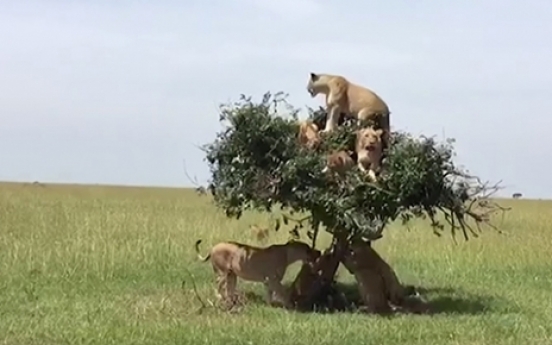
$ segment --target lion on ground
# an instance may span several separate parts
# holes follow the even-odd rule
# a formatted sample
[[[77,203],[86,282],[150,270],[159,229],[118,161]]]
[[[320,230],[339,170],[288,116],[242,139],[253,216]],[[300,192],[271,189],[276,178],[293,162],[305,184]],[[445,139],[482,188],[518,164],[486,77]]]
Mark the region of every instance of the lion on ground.
[[[267,290],[267,302],[272,304],[275,293],[277,300],[285,306],[289,308],[289,301],[286,290],[281,283],[283,277],[288,266],[297,261],[305,263],[314,263],[320,255],[320,251],[311,248],[308,244],[293,240],[283,244],[276,244],[265,247],[259,247],[231,241],[221,242],[213,246],[206,257],[202,257],[199,253],[199,245],[202,240],[197,240],[195,246],[198,258],[204,262],[210,260],[216,276],[217,286],[217,298],[232,302],[236,296],[237,277],[250,281],[263,283]]]
[[[414,290],[412,286],[405,287],[400,282],[394,271],[369,244],[369,242],[359,241],[350,246],[349,250],[346,253],[342,262],[347,270],[354,275],[358,285],[358,289],[364,304],[364,308],[367,312],[382,314],[388,314],[399,308],[416,313],[424,313],[429,311],[428,305],[424,302],[416,298],[409,298],[408,290]]]

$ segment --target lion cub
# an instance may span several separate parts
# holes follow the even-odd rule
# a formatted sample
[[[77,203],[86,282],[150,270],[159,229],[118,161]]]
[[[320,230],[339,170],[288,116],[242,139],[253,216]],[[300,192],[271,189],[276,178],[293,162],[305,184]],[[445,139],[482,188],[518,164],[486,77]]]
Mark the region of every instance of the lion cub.
[[[388,106],[379,96],[369,89],[351,82],[344,77],[339,75],[323,74],[316,74],[311,72],[307,86],[307,90],[313,98],[322,92],[326,97],[326,102],[327,120],[325,128],[322,132],[328,132],[335,129],[341,113],[356,118],[359,122],[367,120],[375,120],[378,128],[382,128],[384,132],[383,139],[385,148],[388,144],[390,125],[390,112]]]
[[[300,121],[299,134],[299,143],[305,146],[310,149],[314,149],[318,147],[321,143],[321,139],[318,132],[319,130],[316,124],[310,120]]]
[[[312,248],[307,244],[299,241],[289,241],[284,244],[277,244],[266,247],[258,247],[231,241],[219,243],[213,246],[206,257],[202,257],[199,253],[199,245],[202,240],[197,240],[195,246],[198,258],[204,262],[210,260],[217,277],[217,296],[227,301],[233,301],[236,294],[237,277],[250,281],[264,283],[267,290],[267,301],[272,304],[274,292],[285,307],[289,307],[290,303],[287,292],[281,283],[287,267],[298,260],[312,265],[320,255],[320,251]]]
[[[364,172],[368,171],[368,175],[373,181],[377,181],[376,172],[379,172],[383,153],[383,147],[382,138],[383,130],[379,129],[375,130],[371,127],[367,127],[357,131],[355,147],[357,155],[357,163],[360,170]]]
[[[337,172],[339,175],[344,173],[355,165],[354,160],[350,156],[349,152],[341,150],[343,151],[337,151],[332,153],[327,156],[327,160],[326,165],[322,171],[323,174],[329,171]]]
[[[269,236],[269,229],[266,227],[255,225],[250,225],[250,229],[257,241],[265,241]]]

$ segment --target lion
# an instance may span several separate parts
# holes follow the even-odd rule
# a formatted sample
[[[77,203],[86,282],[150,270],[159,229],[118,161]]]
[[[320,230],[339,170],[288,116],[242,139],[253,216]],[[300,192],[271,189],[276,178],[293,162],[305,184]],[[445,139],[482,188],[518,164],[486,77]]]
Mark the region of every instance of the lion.
[[[319,132],[318,126],[310,120],[300,121],[299,134],[299,143],[305,146],[310,149],[315,149],[321,144],[321,139],[318,132]]]
[[[312,248],[307,243],[291,240],[284,244],[276,244],[265,247],[258,247],[231,241],[219,243],[213,246],[206,257],[202,257],[199,253],[199,244],[203,241],[199,238],[195,245],[197,256],[201,261],[205,262],[210,259],[217,281],[217,298],[232,302],[236,294],[237,277],[254,282],[263,282],[267,290],[267,303],[272,304],[274,293],[285,307],[290,307],[289,299],[286,291],[281,282],[288,266],[297,261],[313,264],[320,255],[320,251]]]
[[[307,86],[307,90],[313,98],[322,92],[326,97],[326,103],[327,119],[325,129],[320,132],[329,132],[335,129],[341,113],[357,119],[359,123],[368,120],[373,120],[379,128],[383,129],[384,133],[383,137],[384,147],[387,147],[389,141],[390,121],[390,114],[389,107],[379,96],[369,89],[351,82],[341,75],[323,74],[311,73]]]
[[[364,304],[363,310],[370,313],[383,314],[388,314],[392,313],[392,309],[389,304],[385,281],[380,272],[376,268],[373,261],[373,256],[366,260],[362,255],[359,256],[358,248],[352,249],[345,253],[342,262],[349,273],[353,274],[357,282],[360,296]]]
[[[403,286],[393,270],[370,245],[370,241],[358,241],[350,245],[349,250],[345,254],[342,262],[347,270],[354,275],[358,283],[358,288],[366,309],[370,312],[379,313],[389,313],[393,311],[390,304],[392,304],[396,309],[402,307],[413,312],[420,313],[429,311],[428,306],[420,300],[413,298],[407,298],[415,289],[411,286]]]
[[[373,129],[373,127],[367,127],[358,130],[356,134],[355,149],[357,156],[357,162],[359,169],[363,172],[368,172],[368,176],[375,182],[377,179],[376,175],[380,170],[383,152],[383,146],[382,139],[383,129]]]
[[[258,241],[263,241],[269,237],[269,229],[266,227],[255,225],[250,225],[250,229],[253,234],[257,240]]]
[[[343,151],[335,151],[328,155],[327,156],[327,160],[326,165],[322,171],[323,174],[329,171],[337,172],[338,174],[342,174],[346,171],[354,167],[355,163],[351,157],[349,152],[341,150]]]

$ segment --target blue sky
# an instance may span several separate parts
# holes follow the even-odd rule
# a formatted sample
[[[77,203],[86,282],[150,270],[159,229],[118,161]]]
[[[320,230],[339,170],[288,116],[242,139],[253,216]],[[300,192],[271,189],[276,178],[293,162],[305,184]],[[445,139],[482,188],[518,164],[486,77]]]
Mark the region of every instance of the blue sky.
[[[197,146],[211,141],[219,129],[217,104],[238,98],[241,93],[259,97],[266,91],[284,91],[290,94],[289,101],[297,107],[322,105],[322,98],[311,99],[305,88],[309,72],[340,74],[377,92],[390,105],[392,127],[414,133],[456,138],[457,161],[482,178],[503,181],[506,195],[520,190],[526,197],[552,198],[552,132],[552,1],[529,0],[399,1],[304,0],[114,1],[0,0],[0,155],[0,180],[141,185],[183,186],[191,184],[184,173],[184,159],[188,173],[204,183],[208,178],[208,168]]]

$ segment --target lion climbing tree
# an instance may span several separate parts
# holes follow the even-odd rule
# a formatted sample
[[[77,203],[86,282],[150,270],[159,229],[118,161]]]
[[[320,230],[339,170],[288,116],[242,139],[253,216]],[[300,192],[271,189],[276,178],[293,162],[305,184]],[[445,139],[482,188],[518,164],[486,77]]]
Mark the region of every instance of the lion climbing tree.
[[[356,122],[342,119],[341,124],[335,131],[322,134],[322,144],[315,149],[309,149],[299,144],[297,137],[299,132],[298,111],[287,103],[285,94],[266,93],[258,103],[242,95],[239,101],[221,106],[220,120],[224,125],[213,143],[203,146],[212,176],[208,187],[217,205],[225,211],[227,216],[239,218],[245,210],[259,210],[275,214],[278,207],[286,225],[290,218],[300,218],[289,231],[296,236],[302,233],[314,242],[320,230],[329,232],[333,238],[332,246],[326,250],[332,253],[334,259],[321,269],[316,288],[311,288],[307,294],[316,294],[324,284],[332,280],[339,264],[340,253],[351,242],[361,238],[365,241],[373,241],[382,237],[386,225],[398,219],[405,222],[414,217],[427,218],[435,234],[440,235],[448,229],[454,237],[459,232],[467,239],[471,235],[476,236],[482,224],[489,224],[490,216],[495,212],[503,209],[489,198],[500,187],[484,183],[476,177],[469,175],[453,163],[452,139],[440,144],[431,138],[416,138],[407,133],[392,132],[389,147],[385,153],[382,172],[377,182],[371,182],[355,167],[339,177],[321,172],[326,164],[326,155],[335,150],[354,150]],[[324,128],[326,114],[322,108],[316,111],[309,109],[309,116],[320,128]]]

